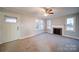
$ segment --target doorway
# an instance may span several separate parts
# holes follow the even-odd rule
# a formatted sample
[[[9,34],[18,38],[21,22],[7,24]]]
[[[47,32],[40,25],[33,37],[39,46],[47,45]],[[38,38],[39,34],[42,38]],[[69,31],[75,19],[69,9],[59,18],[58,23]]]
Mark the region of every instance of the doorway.
[[[0,43],[3,43],[15,40],[17,39],[17,20],[16,22],[17,18],[16,17],[6,16],[4,16],[4,18],[2,22],[2,42]]]

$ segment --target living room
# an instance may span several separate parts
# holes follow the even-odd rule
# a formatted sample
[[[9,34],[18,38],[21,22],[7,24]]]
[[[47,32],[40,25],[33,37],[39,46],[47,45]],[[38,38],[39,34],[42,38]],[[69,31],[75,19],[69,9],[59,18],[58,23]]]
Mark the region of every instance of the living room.
[[[52,51],[58,52],[56,51],[60,52],[77,51],[79,51],[78,45],[79,43],[79,8],[77,7],[0,7],[0,34],[1,32],[0,37],[0,51],[15,52],[19,51],[20,52],[24,51],[27,52],[27,51],[32,52],[30,51],[36,52],[34,51],[41,52],[48,52],[46,51],[54,52]]]

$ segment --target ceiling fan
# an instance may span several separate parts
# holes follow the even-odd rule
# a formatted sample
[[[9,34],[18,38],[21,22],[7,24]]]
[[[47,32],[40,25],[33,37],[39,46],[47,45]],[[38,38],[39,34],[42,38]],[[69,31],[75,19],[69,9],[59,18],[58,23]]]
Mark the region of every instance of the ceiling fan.
[[[54,14],[53,10],[54,9],[50,8],[43,7],[46,17],[48,15],[51,15]],[[46,15],[46,14],[47,14],[47,15]]]

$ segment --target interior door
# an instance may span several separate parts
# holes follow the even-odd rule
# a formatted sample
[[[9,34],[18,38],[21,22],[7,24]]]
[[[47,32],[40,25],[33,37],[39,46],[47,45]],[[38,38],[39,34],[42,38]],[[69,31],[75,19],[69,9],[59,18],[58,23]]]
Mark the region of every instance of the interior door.
[[[3,22],[2,25],[2,43],[3,43],[15,40],[17,39],[17,27],[16,18],[14,17],[7,17],[9,16],[5,17]]]

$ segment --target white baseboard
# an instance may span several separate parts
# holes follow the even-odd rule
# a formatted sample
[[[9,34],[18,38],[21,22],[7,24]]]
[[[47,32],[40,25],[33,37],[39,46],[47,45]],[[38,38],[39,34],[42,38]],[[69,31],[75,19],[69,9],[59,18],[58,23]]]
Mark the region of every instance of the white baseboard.
[[[19,39],[15,39],[13,40],[9,40],[0,42],[0,44],[1,44],[13,41],[14,41]]]
[[[24,37],[18,38],[20,39],[29,38],[40,34],[44,32],[40,32],[38,33],[37,33],[30,35]],[[15,40],[8,40],[10,41],[0,42],[0,44],[1,44],[13,41]],[[17,40],[19,39],[14,39]]]
[[[63,35],[63,36],[72,38],[77,39],[79,39],[79,37],[71,36],[67,35]]]

